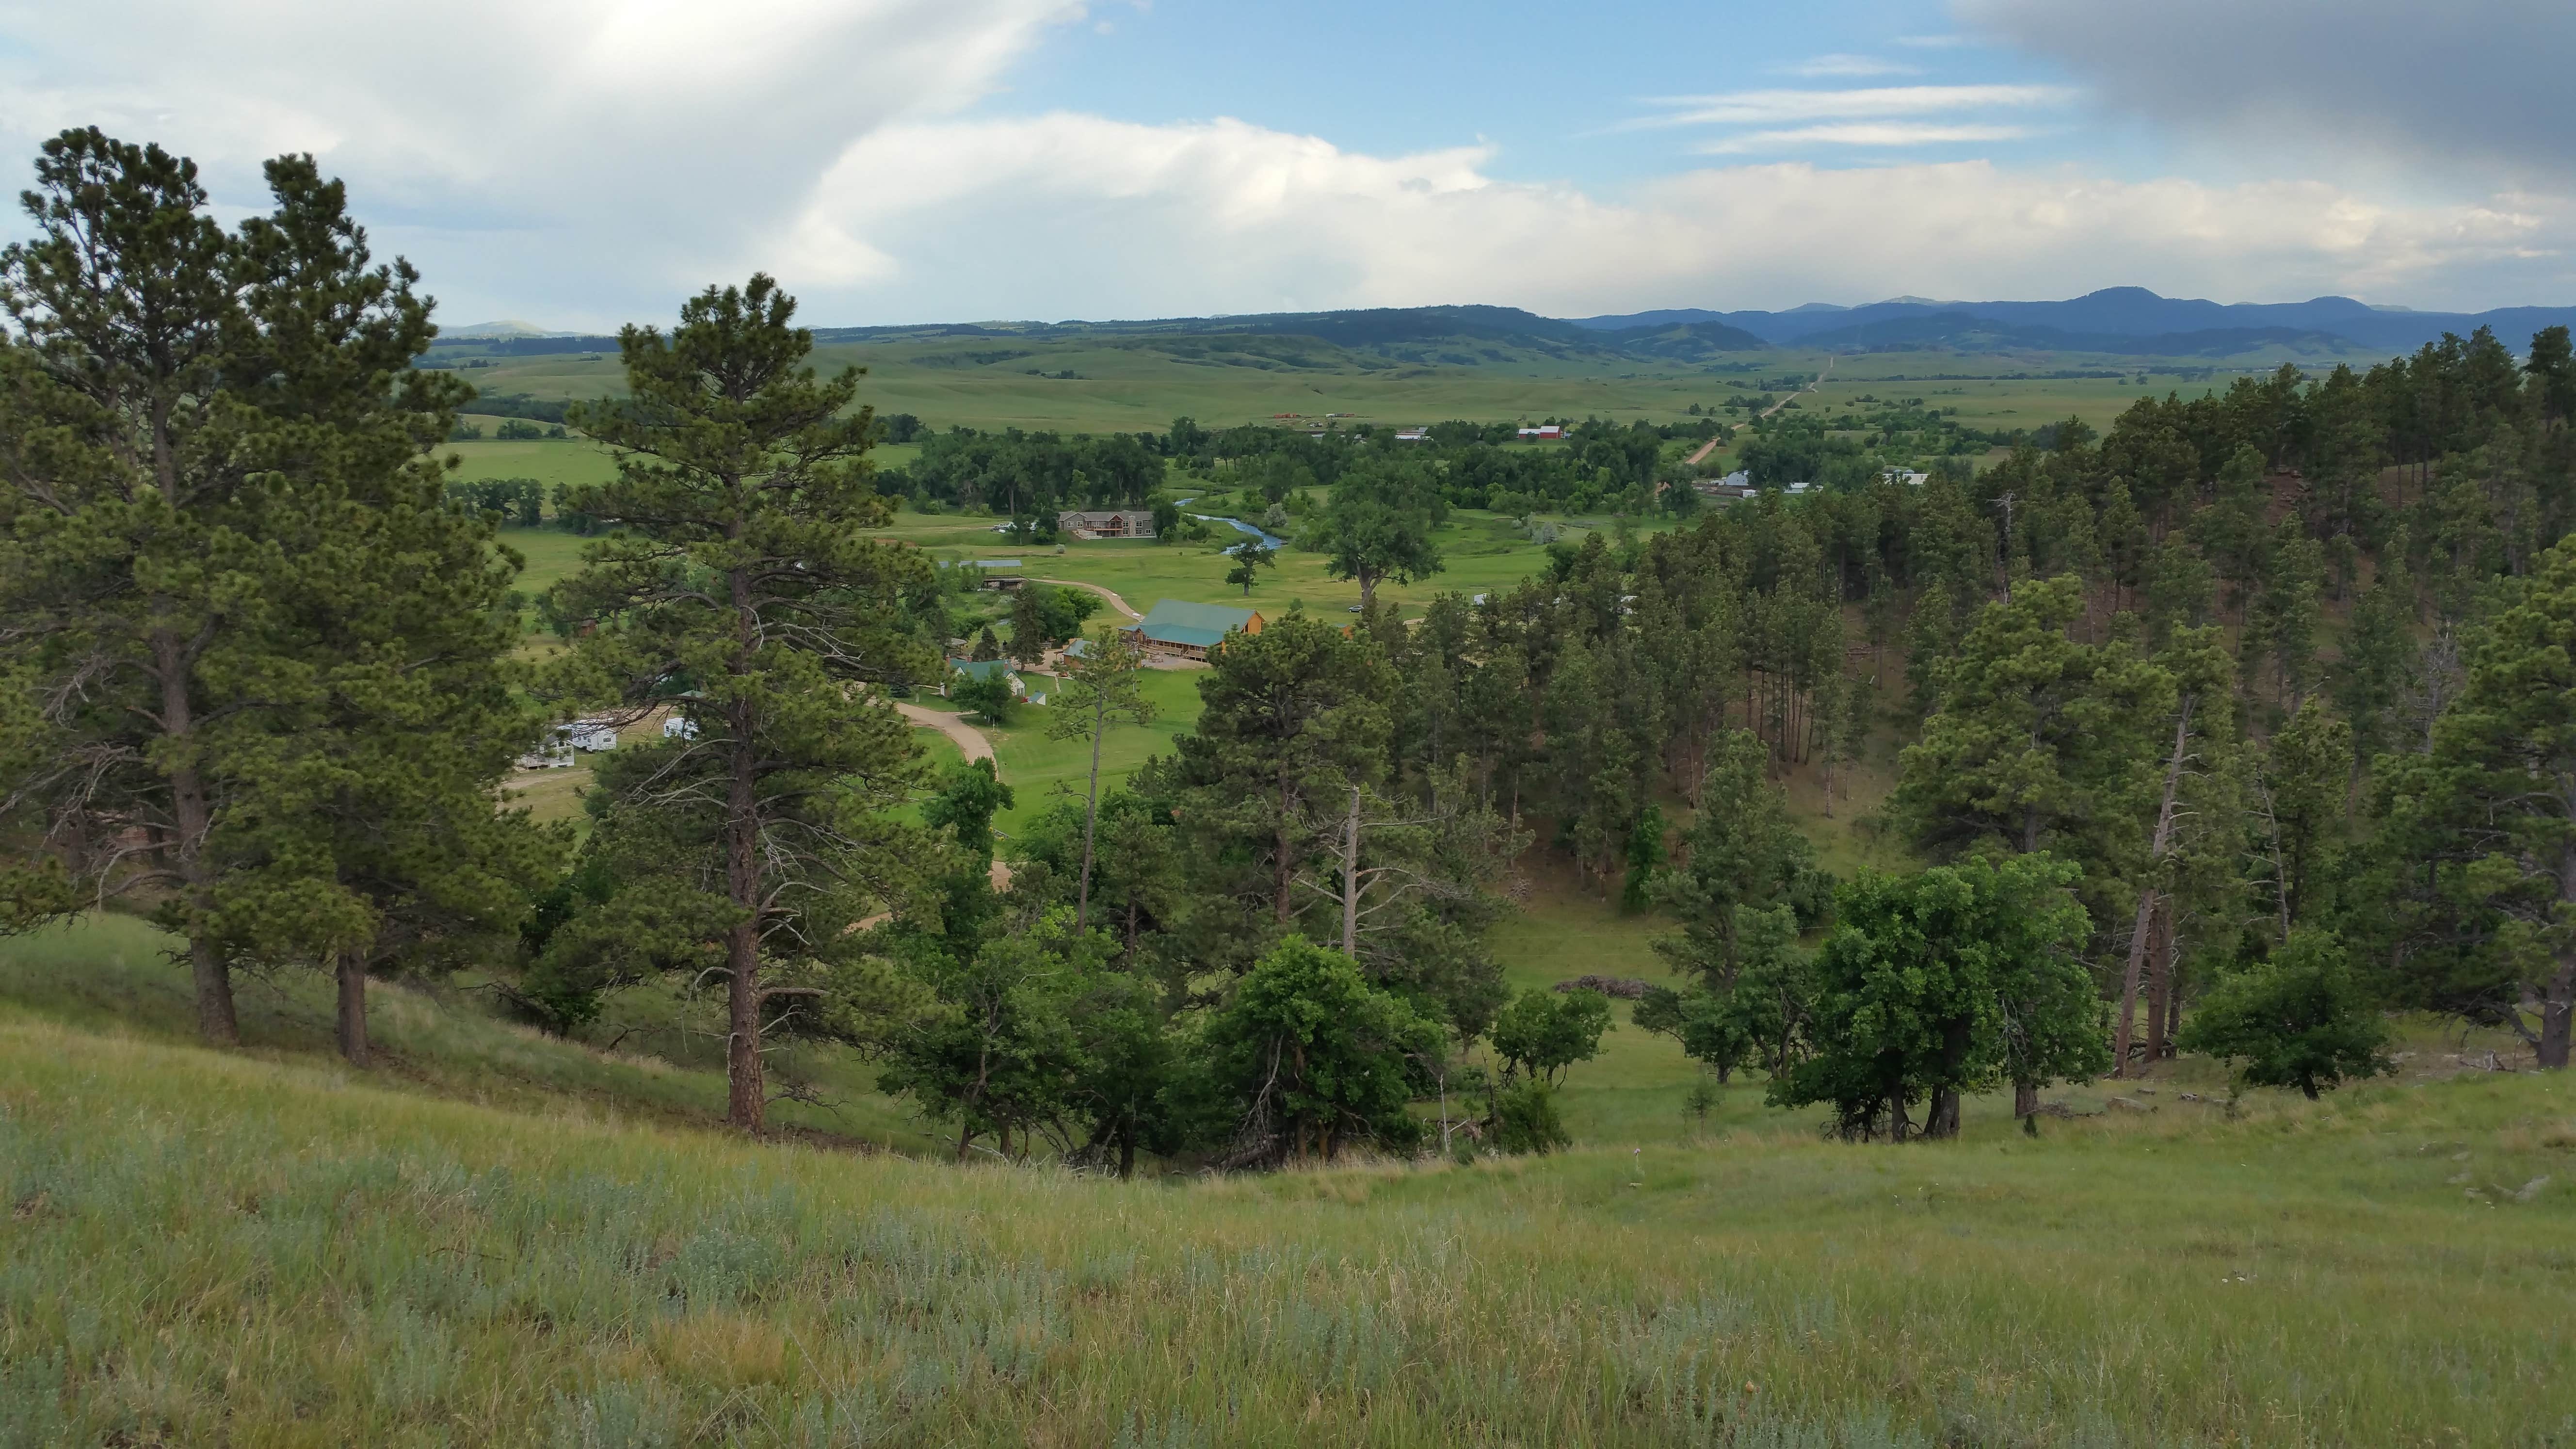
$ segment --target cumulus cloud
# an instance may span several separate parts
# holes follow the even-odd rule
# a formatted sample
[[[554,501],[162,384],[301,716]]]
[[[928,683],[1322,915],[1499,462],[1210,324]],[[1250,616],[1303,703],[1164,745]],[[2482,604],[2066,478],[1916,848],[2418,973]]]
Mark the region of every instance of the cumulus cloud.
[[[18,156],[63,125],[95,123],[195,155],[224,203],[259,205],[257,162],[285,150],[309,150],[348,181],[383,250],[405,249],[432,269],[433,285],[478,310],[521,298],[558,316],[613,321],[636,294],[667,295],[725,273],[797,211],[806,191],[852,137],[893,123],[958,112],[999,85],[1008,67],[1056,25],[1082,17],[1066,0],[728,0],[451,0],[436,10],[325,0],[45,0],[0,5],[0,138]]]
[[[858,141],[817,186],[784,266],[841,314],[890,319],[1118,316],[1499,300],[1565,316],[1655,305],[1774,305],[1902,291],[1949,296],[2067,296],[2121,280],[2176,294],[2278,300],[2331,292],[2484,306],[2517,299],[2537,279],[2569,280],[2571,267],[2546,244],[2576,213],[2554,202],[2410,208],[2309,181],[2213,188],[2182,179],[2119,183],[2070,170],[2016,171],[1981,162],[1834,169],[1794,163],[1696,169],[1614,201],[1569,188],[1499,182],[1479,148],[1382,158],[1235,121],[1151,127],[1069,114],[1007,120],[898,124]]]
[[[2473,172],[2489,184],[2564,186],[2576,178],[2576,84],[2576,14],[2565,0],[2336,0],[2158,0],[2151,4],[2102,4],[2095,0],[1953,0],[1958,19],[1982,35],[2058,62],[2092,83],[2106,104],[2178,129],[2213,134],[2236,146],[2259,144],[2276,157],[2291,142],[2324,161],[2359,150],[2437,169],[2447,178]]]

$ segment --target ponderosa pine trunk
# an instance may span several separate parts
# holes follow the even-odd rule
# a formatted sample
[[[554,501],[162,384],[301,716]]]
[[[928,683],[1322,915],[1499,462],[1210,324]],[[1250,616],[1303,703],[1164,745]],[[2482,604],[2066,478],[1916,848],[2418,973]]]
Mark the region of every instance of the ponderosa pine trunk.
[[[2537,1065],[2543,1069],[2562,1070],[2570,1066],[2571,1028],[2576,1028],[2576,953],[2564,953],[2559,957],[2558,968],[2547,984],[2542,1004],[2542,1024],[2536,1051]]]
[[[337,1044],[342,1055],[353,1066],[364,1068],[371,1066],[371,1046],[368,1033],[367,1006],[367,974],[362,956],[355,950],[343,950],[336,955],[337,1002],[336,1023]]]
[[[724,828],[728,896],[742,916],[727,932],[728,1004],[728,1122],[755,1135],[764,1128],[765,1088],[761,1042],[759,958],[760,910],[756,765],[752,706],[738,701],[732,708],[727,815]],[[738,632],[736,669],[748,674],[755,646],[749,577],[737,570],[731,580]]]
[[[2171,1019],[2175,996],[2173,962],[2175,935],[2173,904],[2169,900],[2162,902],[2153,924],[2153,936],[2148,965],[2147,1004],[2147,1031],[2144,1055],[2149,1064],[2160,1061],[2168,1054],[2172,1034]]]
[[[223,1047],[239,1044],[238,1018],[227,963],[204,925],[215,908],[213,874],[204,857],[213,815],[201,774],[193,758],[193,714],[184,649],[173,633],[162,629],[151,640],[161,696],[161,729],[175,762],[166,771],[171,791],[174,838],[169,843],[171,861],[190,906],[188,941],[195,1009],[201,1038]]]

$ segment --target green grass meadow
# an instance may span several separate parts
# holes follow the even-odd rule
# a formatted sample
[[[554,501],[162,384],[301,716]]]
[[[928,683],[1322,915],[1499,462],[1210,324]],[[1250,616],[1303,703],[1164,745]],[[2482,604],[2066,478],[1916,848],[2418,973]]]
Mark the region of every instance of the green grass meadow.
[[[158,971],[140,928],[113,924],[0,946],[0,1444],[1048,1445],[2539,1445],[2576,1435],[2576,1097],[2563,1079],[2495,1074],[2349,1089],[2315,1105],[2266,1093],[2229,1109],[2165,1095],[2156,1109],[2054,1122],[2033,1142],[1981,1109],[1955,1144],[1846,1146],[1733,1099],[1706,1128],[1603,1138],[1546,1158],[1355,1164],[1261,1178],[1112,1181],[1041,1167],[950,1167],[819,1133],[756,1145],[701,1126],[722,1100],[716,1076],[538,1038],[429,997],[382,1012],[390,1066],[357,1074],[331,1060],[319,993],[252,1012],[252,1046],[234,1055],[184,1045],[170,1013],[84,993],[81,977]],[[1553,953],[1605,924],[1577,918],[1518,944]],[[1637,942],[1615,938],[1602,961],[1635,961]]]

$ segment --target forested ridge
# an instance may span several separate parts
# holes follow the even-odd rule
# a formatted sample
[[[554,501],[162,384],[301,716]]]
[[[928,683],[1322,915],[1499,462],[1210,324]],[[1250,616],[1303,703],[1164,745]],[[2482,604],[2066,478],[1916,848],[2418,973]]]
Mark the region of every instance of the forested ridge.
[[[1550,1096],[1610,1023],[1597,994],[1507,993],[1486,941],[1533,849],[1556,854],[1600,893],[1675,922],[1634,1022],[1861,1139],[1955,1134],[1965,1096],[2010,1085],[2026,1122],[2050,1083],[2137,1071],[2180,1049],[2230,1058],[2245,1081],[2317,1092],[2385,1067],[2386,1010],[2421,1009],[2520,1032],[2544,1067],[2566,1066],[2576,974],[2576,368],[2562,327],[2515,353],[2483,331],[2368,370],[2241,380],[2219,395],[2140,402],[2100,436],[2070,418],[1986,464],[1933,414],[1896,404],[1797,497],[1774,489],[1707,511],[1661,459],[1667,434],[1715,439],[1722,424],[1579,425],[1566,448],[1516,449],[1489,423],[1318,440],[1269,429],[1098,438],[932,433],[904,476],[874,474],[862,377],[817,374],[793,304],[767,276],[688,299],[675,326],[621,334],[627,391],[565,415],[618,453],[618,476],[557,499],[601,535],[543,605],[568,647],[541,667],[520,654],[513,557],[476,496],[450,497],[438,458],[465,389],[414,364],[433,331],[408,266],[374,264],[338,190],[298,157],[271,166],[276,212],[222,228],[187,162],[86,131],[49,141],[28,206],[39,235],[5,256],[12,334],[0,352],[0,817],[11,928],[130,901],[186,940],[208,1038],[230,1039],[230,972],[314,968],[340,983],[343,1049],[363,1061],[368,977],[484,970],[529,1020],[568,1032],[644,981],[722,1001],[735,1125],[764,1126],[773,1041],[839,1043],[972,1147],[1132,1170],[1142,1156],[1244,1169],[1376,1148],[1547,1149],[1565,1138]],[[1292,610],[1217,647],[1175,753],[1059,802],[1006,843],[990,827],[1009,789],[984,765],[926,775],[893,697],[947,677],[953,583],[881,537],[897,494],[1024,515],[1065,503],[1146,504],[1201,482],[1315,503],[1296,531],[1368,600],[1356,620]],[[1436,576],[1444,511],[1539,504],[1671,516],[1553,546],[1542,575],[1400,618],[1375,581]],[[602,767],[581,839],[495,800],[515,755],[574,712],[677,724]],[[1922,868],[1834,880],[1788,806],[1784,778],[1813,775],[1828,811],[1864,771],[1895,779],[1866,821]],[[1055,716],[1085,739],[1144,716],[1136,652],[1106,633],[1069,672]],[[1880,467],[1891,449],[1932,463],[1919,483]]]

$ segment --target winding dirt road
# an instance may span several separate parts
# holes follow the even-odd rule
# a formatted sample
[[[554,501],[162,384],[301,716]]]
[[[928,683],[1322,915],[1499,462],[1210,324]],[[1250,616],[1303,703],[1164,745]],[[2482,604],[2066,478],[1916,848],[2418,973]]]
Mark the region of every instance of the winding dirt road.
[[[978,729],[967,724],[957,715],[932,710],[898,700],[893,702],[898,712],[913,726],[938,730],[955,743],[966,761],[993,759],[997,778],[1001,774],[998,759],[988,738]],[[998,858],[991,862],[990,879],[996,892],[1008,890],[1012,877],[1008,866]],[[861,923],[863,927],[884,919],[879,915]]]
[[[1040,578],[1035,581],[1083,589],[1101,596],[1115,608],[1132,620],[1141,620],[1143,616],[1131,607],[1118,593],[1098,584],[1080,581],[1048,578]]]

